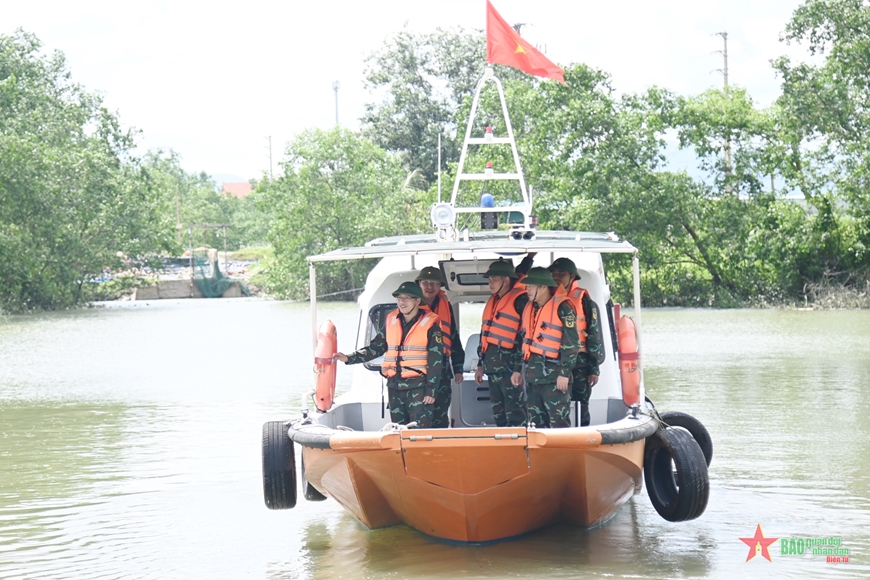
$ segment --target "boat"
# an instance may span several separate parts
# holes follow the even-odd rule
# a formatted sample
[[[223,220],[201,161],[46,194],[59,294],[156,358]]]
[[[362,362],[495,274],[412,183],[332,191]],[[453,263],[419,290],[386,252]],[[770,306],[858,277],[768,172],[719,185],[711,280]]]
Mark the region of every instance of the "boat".
[[[488,68],[476,89],[451,198],[430,208],[434,233],[375,239],[360,247],[343,248],[309,257],[313,348],[320,328],[317,310],[317,266],[329,262],[378,258],[359,297],[360,320],[355,347],[366,346],[396,307],[392,293],[402,282],[413,281],[423,267],[434,266],[442,272],[448,297],[458,320],[471,317],[479,326],[481,305],[491,296],[484,273],[498,259],[518,260],[533,254],[535,265],[546,266],[562,256],[572,259],[577,267],[584,287],[601,308],[607,356],[590,400],[591,425],[577,426],[577,407],[572,408],[572,428],[496,427],[486,384],[479,385],[473,380],[480,334],[465,337],[465,381],[453,387],[449,428],[425,429],[390,423],[385,382],[378,359],[354,366],[351,389],[337,397],[306,395],[301,417],[285,421],[270,421],[263,426],[263,477],[265,505],[272,509],[288,509],[296,504],[297,450],[303,496],[312,501],[335,500],[363,524],[371,529],[403,524],[430,536],[458,542],[481,543],[507,539],[559,522],[588,528],[604,523],[646,484],[653,506],[668,521],[686,521],[702,515],[709,497],[708,467],[713,443],[701,422],[684,413],[659,413],[646,395],[643,374],[639,249],[612,233],[537,230],[501,84]],[[609,253],[631,257],[634,282],[633,325],[620,325],[621,309],[612,302],[601,257]],[[512,180],[518,184],[519,201],[507,207],[484,203],[463,207],[457,194],[463,181]],[[471,135],[483,85],[494,82],[500,99],[507,135],[496,138],[488,127],[483,137]],[[483,173],[465,173],[465,162],[469,146],[510,145],[514,162],[513,172],[497,173],[488,166]],[[481,230],[459,229],[459,215],[480,214]],[[630,328],[632,341],[623,339],[621,356],[617,328]],[[308,409],[308,403],[329,400],[329,407]],[[317,364],[328,363],[320,349]],[[314,383],[322,391],[325,380]]]

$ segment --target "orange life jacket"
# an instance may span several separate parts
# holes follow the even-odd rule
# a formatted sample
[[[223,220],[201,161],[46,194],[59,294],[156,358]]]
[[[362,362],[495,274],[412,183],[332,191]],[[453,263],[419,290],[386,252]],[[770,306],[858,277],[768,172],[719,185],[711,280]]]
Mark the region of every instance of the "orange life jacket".
[[[428,331],[438,321],[438,317],[430,312],[425,312],[409,330],[403,338],[402,333],[403,322],[401,314],[398,309],[389,314],[386,321],[386,341],[388,347],[381,365],[381,373],[388,378],[395,377],[400,369],[402,378],[412,378],[427,374],[428,368]]]
[[[500,297],[496,294],[492,295],[486,304],[482,318],[481,341],[481,351],[485,352],[490,343],[507,349],[517,347],[517,334],[519,330],[522,315],[516,311],[515,306],[516,298],[525,292],[525,285],[519,284]]]
[[[435,312],[440,322],[442,334],[445,356],[449,357],[452,353],[452,337],[451,332],[452,314],[452,308],[444,290],[441,290],[438,296],[437,306]],[[419,307],[425,311],[432,311],[431,307],[424,300]]]
[[[533,353],[541,355],[547,358],[556,359],[560,357],[561,342],[563,330],[562,322],[558,315],[558,308],[561,303],[569,299],[563,295],[555,295],[544,306],[538,309],[537,316],[534,312],[534,301],[530,301],[523,312],[522,321],[522,327],[525,332],[522,348],[523,352],[523,360],[528,360]]]
[[[583,297],[589,294],[587,291],[579,286],[576,280],[572,280],[569,291],[566,291],[560,284],[555,293],[556,295],[565,296],[571,300],[576,312],[576,321],[579,339],[580,341],[579,352],[586,352],[587,322],[585,316],[585,311],[582,304]]]

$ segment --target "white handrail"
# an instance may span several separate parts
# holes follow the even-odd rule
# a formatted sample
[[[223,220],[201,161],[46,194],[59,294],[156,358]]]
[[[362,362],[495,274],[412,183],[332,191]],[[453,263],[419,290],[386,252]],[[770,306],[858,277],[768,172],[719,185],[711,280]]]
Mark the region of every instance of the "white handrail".
[[[632,262],[634,301],[634,307],[636,334],[637,351],[638,355],[637,366],[640,379],[639,388],[639,393],[641,405],[645,407],[645,388],[643,370],[642,337],[641,304],[640,271],[637,250],[632,257]]]

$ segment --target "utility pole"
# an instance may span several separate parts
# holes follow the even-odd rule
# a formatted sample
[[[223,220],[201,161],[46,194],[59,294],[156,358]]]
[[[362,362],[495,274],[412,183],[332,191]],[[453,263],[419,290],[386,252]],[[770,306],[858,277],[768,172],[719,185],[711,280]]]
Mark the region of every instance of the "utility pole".
[[[730,137],[726,134],[724,141],[724,170],[726,183],[724,189],[726,194],[732,194],[732,187],[730,183],[730,178],[732,174],[732,170],[730,144]],[[720,32],[715,34],[722,37],[724,45],[722,51],[716,51],[723,55],[724,65],[720,72],[723,74],[724,86],[724,90],[726,98],[729,96],[729,88],[728,51],[727,42],[728,32]]]
[[[180,219],[180,208],[179,191],[177,185],[176,187],[175,196],[176,202],[177,224],[176,222],[177,238],[177,242],[179,246],[181,246],[182,226]]]
[[[724,81],[724,86],[727,92],[729,84],[728,75],[728,56],[727,39],[728,33],[726,32],[715,33],[723,38],[724,47],[722,51],[715,51],[723,55],[724,61],[724,68],[719,71],[723,73]]]
[[[339,125],[338,108],[338,91],[340,87],[339,81],[333,81],[332,87],[334,91],[335,95],[335,125],[337,126]]]
[[[273,179],[273,172],[272,149],[272,140],[271,136],[264,137],[268,142],[268,154],[270,166],[270,179]]]

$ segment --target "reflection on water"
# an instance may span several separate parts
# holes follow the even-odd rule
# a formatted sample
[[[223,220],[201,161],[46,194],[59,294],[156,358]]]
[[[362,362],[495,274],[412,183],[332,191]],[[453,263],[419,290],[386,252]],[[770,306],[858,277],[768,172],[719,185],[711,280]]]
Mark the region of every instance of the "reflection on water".
[[[349,516],[340,518],[331,530],[322,522],[310,524],[303,534],[305,545],[303,557],[309,564],[311,577],[317,579],[344,577],[377,579],[392,576],[403,578],[495,578],[518,577],[574,578],[591,573],[598,575],[632,576],[637,574],[638,554],[644,555],[644,574],[648,577],[674,578],[680,576],[704,577],[710,572],[713,540],[702,532],[674,542],[641,530],[642,520],[633,501],[605,526],[590,531],[561,525],[534,532],[516,540],[479,546],[463,545],[429,538],[404,526],[368,531]],[[356,571],[349,576],[348,569]]]
[[[429,578],[575,578],[579,577],[720,578],[854,578],[870,576],[870,428],[864,388],[870,378],[870,312],[826,312],[653,310],[644,313],[646,388],[659,408],[689,412],[704,421],[714,438],[710,504],[701,519],[677,525],[666,522],[655,513],[644,491],[605,524],[591,531],[558,525],[514,540],[479,546],[459,545],[427,537],[404,526],[369,531],[333,502],[311,503],[300,497],[296,509],[274,513],[263,506],[260,468],[260,428],[264,421],[294,417],[310,384],[310,323],[308,305],[242,299],[117,305],[108,308],[0,319],[0,578]],[[820,556],[781,555],[779,541],[771,547],[772,563],[757,557],[747,562],[747,546],[738,539],[751,536],[760,522],[766,537],[839,537],[852,556],[849,564],[829,564]],[[322,313],[338,324],[340,349],[351,350],[359,315],[352,304],[325,304]],[[349,385],[350,369],[339,368],[339,390]],[[467,334],[475,327],[470,314],[461,326]]]

